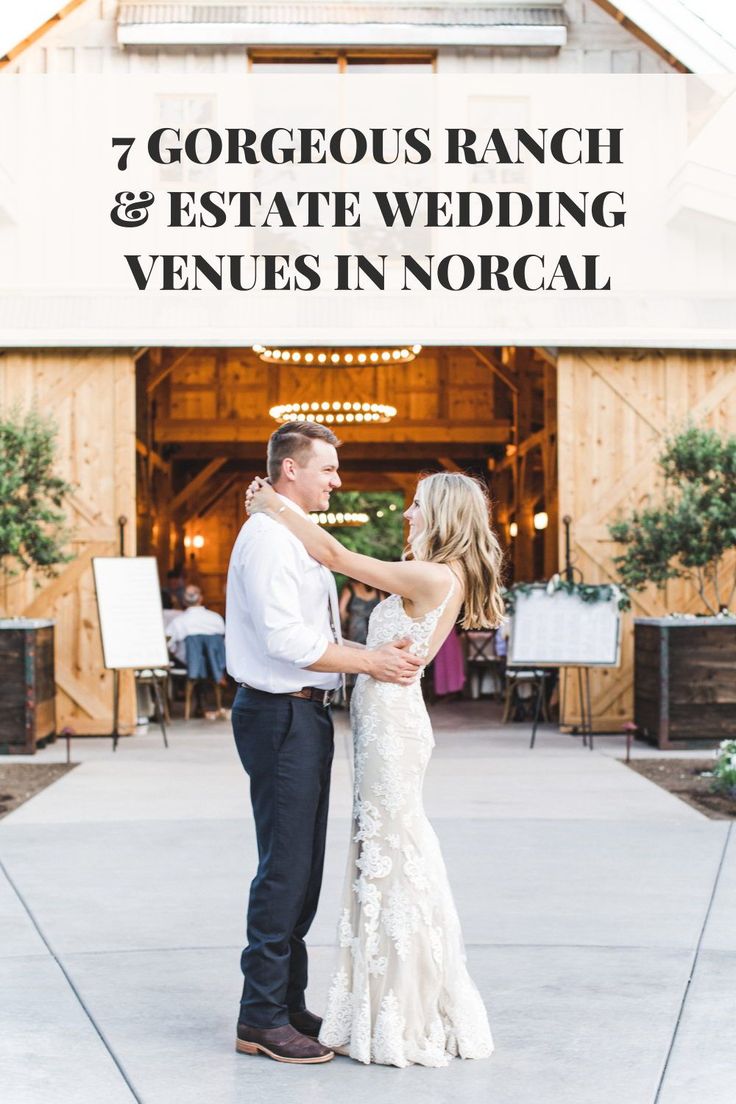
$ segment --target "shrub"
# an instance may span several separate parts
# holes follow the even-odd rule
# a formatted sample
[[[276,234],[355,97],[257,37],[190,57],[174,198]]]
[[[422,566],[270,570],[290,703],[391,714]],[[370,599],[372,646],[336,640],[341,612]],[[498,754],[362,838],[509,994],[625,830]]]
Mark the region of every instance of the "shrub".
[[[693,582],[707,611],[712,614],[731,609],[736,595],[736,569],[729,580],[725,578],[724,556],[736,546],[736,436],[721,436],[714,430],[691,426],[669,440],[658,462],[666,483],[660,502],[632,512],[629,518],[620,520],[608,527],[613,540],[626,546],[625,552],[614,560],[622,581],[629,589],[641,590],[650,582],[662,588],[668,579],[683,578]]]
[[[736,798],[736,739],[728,739],[721,742],[715,753],[716,757],[716,763],[712,773],[714,781],[713,789],[726,793],[730,796]]]
[[[63,547],[69,536],[65,526],[64,500],[73,488],[53,472],[56,452],[56,426],[34,410],[24,414],[16,407],[0,418],[0,566],[6,575],[15,575],[21,570],[37,569],[47,576],[56,574],[56,565],[70,560]]]

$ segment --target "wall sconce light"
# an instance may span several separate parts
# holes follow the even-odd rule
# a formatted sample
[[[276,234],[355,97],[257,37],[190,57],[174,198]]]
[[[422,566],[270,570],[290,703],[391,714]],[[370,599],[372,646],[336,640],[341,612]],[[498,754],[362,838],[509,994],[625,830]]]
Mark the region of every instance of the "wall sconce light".
[[[512,521],[509,526],[509,535],[511,539],[516,538],[518,534],[518,525],[516,521]]]
[[[536,513],[535,512],[533,520],[534,528],[539,531],[546,529],[548,525],[548,514],[544,511],[540,511]]]
[[[201,549],[205,543],[205,539],[202,535],[196,534],[192,539],[192,546],[197,549]]]

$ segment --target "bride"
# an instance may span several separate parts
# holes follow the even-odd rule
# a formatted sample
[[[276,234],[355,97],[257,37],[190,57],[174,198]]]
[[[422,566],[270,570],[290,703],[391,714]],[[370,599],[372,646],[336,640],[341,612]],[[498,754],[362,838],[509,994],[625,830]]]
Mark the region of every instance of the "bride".
[[[413,1063],[436,1067],[446,1065],[452,1056],[479,1058],[490,1056],[493,1045],[484,1004],[466,969],[461,930],[436,835],[422,808],[422,784],[434,741],[418,679],[407,685],[385,684],[359,674],[351,702],[355,775],[352,835],[338,930],[340,953],[332,979],[319,1042],[357,1060],[403,1067]],[[281,499],[264,480],[256,480],[248,490],[248,512],[264,511],[295,533],[311,556],[329,568],[391,594],[371,612],[367,645],[372,648],[402,636],[412,638],[412,652],[430,662],[459,618],[462,627],[496,627],[504,617],[499,578],[502,553],[489,523],[489,506],[482,485],[463,473],[437,473],[421,480],[408,511],[410,557],[400,562],[385,562],[350,551],[303,514],[283,509]]]

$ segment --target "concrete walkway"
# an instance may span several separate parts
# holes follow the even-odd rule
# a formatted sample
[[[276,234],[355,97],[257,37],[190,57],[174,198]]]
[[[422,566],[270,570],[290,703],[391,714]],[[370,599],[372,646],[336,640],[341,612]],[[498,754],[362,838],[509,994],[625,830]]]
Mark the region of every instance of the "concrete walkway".
[[[15,1104],[233,1104],[350,1099],[351,1104],[399,1104],[410,1092],[433,1104],[682,1104],[731,1102],[733,1087],[732,1025],[736,1017],[736,850],[727,823],[707,819],[619,763],[621,740],[601,739],[592,753],[574,739],[544,728],[532,752],[524,726],[500,727],[492,706],[476,703],[434,710],[437,745],[426,787],[427,808],[438,830],[463,924],[470,967],[489,1009],[498,1051],[488,1062],[454,1062],[446,1069],[364,1067],[340,1057],[324,1067],[298,1068],[235,1054],[233,1041],[240,987],[239,963],[247,887],[255,867],[255,848],[245,780],[226,723],[175,724],[167,753],[157,730],[123,741],[114,757],[108,740],[76,740],[71,755],[81,765],[0,823],[0,1058],[3,1100]],[[325,879],[320,910],[312,930],[310,1007],[321,1010],[333,957],[333,936],[348,831],[349,769],[341,718]],[[38,754],[38,761],[63,761],[66,749],[61,742]]]

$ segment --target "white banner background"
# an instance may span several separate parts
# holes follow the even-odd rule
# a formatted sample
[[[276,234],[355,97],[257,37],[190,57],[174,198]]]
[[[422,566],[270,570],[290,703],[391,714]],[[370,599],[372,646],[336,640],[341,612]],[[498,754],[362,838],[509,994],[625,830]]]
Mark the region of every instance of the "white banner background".
[[[487,76],[372,75],[367,77],[250,75],[239,78],[190,74],[179,77],[5,77],[0,84],[0,343],[6,346],[391,342],[736,347],[736,79],[671,76]],[[153,164],[147,152],[148,136],[163,125],[188,133],[200,127],[253,129],[260,135],[272,127],[324,129],[428,128],[433,157],[426,165],[337,164],[225,164]],[[605,228],[565,218],[563,227],[499,226],[429,228],[420,225],[387,229],[379,216],[372,191],[483,191],[496,201],[498,191],[587,193],[622,192],[624,226]],[[295,213],[297,191],[360,191],[360,227],[321,228],[239,227],[232,222],[217,229],[168,227],[169,191],[260,191],[264,209],[277,189]],[[517,127],[539,137],[539,128],[622,128],[623,164],[539,164],[527,153],[522,164],[446,164],[447,128],[470,127],[480,136],[474,147],[480,154],[495,127],[515,151]],[[598,255],[599,280],[611,279],[612,291],[542,290],[480,290],[477,279],[465,290],[443,290],[435,280],[440,259],[452,254],[466,255],[479,271],[481,255],[543,255],[547,280],[564,253],[582,281],[584,254]],[[140,255],[146,273],[153,255],[241,256],[246,277],[259,265],[254,290],[213,289],[200,275],[200,290],[162,290],[159,261],[146,291],[138,291],[124,254]],[[298,254],[320,255],[318,290],[263,290],[260,281],[264,254],[287,255],[290,274]],[[363,290],[337,291],[334,254],[387,255],[384,291],[363,279]],[[118,227],[109,218],[118,192],[146,190],[156,195],[146,225]],[[432,291],[405,277],[402,254],[435,258]],[[126,172],[119,171],[112,136],[136,136]],[[449,267],[454,287],[459,281],[460,261]],[[528,273],[536,281],[543,266],[534,262]]]

